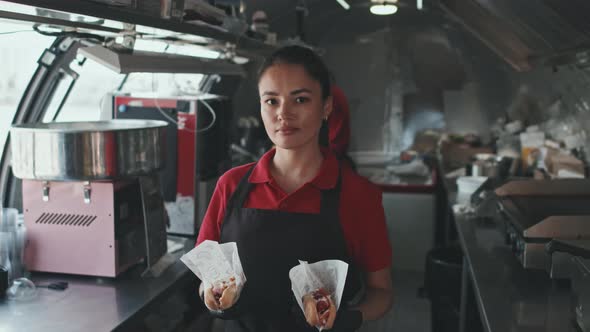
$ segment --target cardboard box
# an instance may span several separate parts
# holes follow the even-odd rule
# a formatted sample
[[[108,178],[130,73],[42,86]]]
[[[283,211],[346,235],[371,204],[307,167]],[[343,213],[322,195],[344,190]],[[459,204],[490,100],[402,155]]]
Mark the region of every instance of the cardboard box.
[[[475,148],[465,144],[456,144],[448,142],[444,142],[441,147],[441,153],[443,161],[443,165],[446,170],[453,170],[458,168],[463,167],[470,163],[472,159],[476,154],[485,153],[489,154],[493,153],[492,148],[486,147],[481,147]]]
[[[585,167],[584,163],[580,160],[573,156],[556,149],[548,148],[547,150],[547,154],[545,159],[545,163],[547,170],[552,177],[564,177],[559,174],[568,174],[572,175],[571,173],[577,174],[585,178]]]

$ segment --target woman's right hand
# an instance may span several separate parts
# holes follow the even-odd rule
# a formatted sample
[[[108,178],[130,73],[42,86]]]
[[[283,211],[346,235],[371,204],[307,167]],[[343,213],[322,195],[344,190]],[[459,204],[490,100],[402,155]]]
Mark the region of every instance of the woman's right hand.
[[[233,306],[237,299],[237,286],[235,283],[231,283],[229,286],[219,287],[210,286],[205,288],[204,293],[203,299],[205,304],[209,310],[214,311],[226,310]]]
[[[239,318],[241,313],[240,307],[242,307],[240,297],[237,299],[233,298],[228,305],[227,300],[232,296],[226,297],[223,295],[231,295],[232,290],[225,294],[222,294],[222,298],[216,299],[216,298],[212,288],[210,287],[205,287],[203,282],[199,287],[199,295],[208,309],[211,315],[217,318],[224,320],[234,320]],[[224,304],[220,303],[223,297],[223,303]]]

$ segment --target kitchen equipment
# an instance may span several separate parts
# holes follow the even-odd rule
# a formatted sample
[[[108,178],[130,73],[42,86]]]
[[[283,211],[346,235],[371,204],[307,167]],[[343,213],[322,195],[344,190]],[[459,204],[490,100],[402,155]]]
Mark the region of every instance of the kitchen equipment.
[[[23,207],[24,221],[27,231],[27,244],[25,248],[25,264],[29,270],[36,271],[115,277],[132,265],[143,260],[147,263],[147,271],[166,251],[166,214],[156,172],[164,163],[164,121],[113,120],[96,122],[48,123],[13,127],[12,132],[19,151],[13,145],[13,163],[16,167],[15,175],[22,177]]]
[[[485,154],[476,154],[473,158],[471,163],[468,168],[468,174],[475,177],[480,176],[494,178],[505,178],[510,175],[510,171],[514,162],[514,158],[507,157],[484,153]]]
[[[528,180],[530,181],[514,181],[503,186],[496,190],[498,197],[498,207],[503,220],[508,242],[517,258],[525,268],[542,269],[552,275],[553,263],[551,255],[545,251],[545,247],[552,239],[573,240],[590,239],[590,195],[590,188],[583,183],[574,184],[568,180],[571,186],[569,191],[559,182],[564,180],[542,181]],[[522,184],[523,188],[519,191],[518,184]],[[544,182],[542,183],[528,183],[530,182]],[[556,187],[560,190],[551,190]],[[507,191],[513,193],[507,195]]]
[[[547,245],[547,252],[552,255],[554,261],[559,262],[559,264],[553,264],[555,268],[551,271],[561,277],[571,279],[571,286],[574,298],[574,310],[575,321],[580,330],[584,332],[590,332],[590,240],[565,240],[555,239]]]
[[[574,257],[573,261],[575,262],[577,268],[575,274],[573,275],[572,286],[575,296],[575,321],[579,328],[584,332],[590,331],[590,259],[585,259]]]
[[[28,270],[37,271],[113,277],[145,258],[149,259],[148,266],[166,252],[166,233],[164,219],[163,202],[157,186],[151,185],[142,185],[145,180],[135,179],[122,181],[86,182],[67,181],[69,182],[23,180],[23,204],[25,223],[27,230],[27,245],[25,249],[25,262]],[[157,178],[151,181],[157,185]]]
[[[557,279],[571,279],[576,271],[575,261],[571,257],[576,257],[584,259],[590,259],[590,239],[576,240],[553,239],[545,246],[546,252],[551,255],[552,261],[551,269],[550,273],[552,278]]]
[[[498,196],[503,197],[526,196],[545,196],[549,197],[558,196],[586,196],[590,195],[590,179],[566,179],[544,180],[537,180],[525,179],[510,181],[499,187],[495,191]]]
[[[162,191],[165,201],[175,201],[177,194],[177,168],[181,167],[181,163],[185,162],[176,156],[180,157],[178,152],[180,135],[177,128],[177,124],[181,116],[176,101],[134,98],[127,96],[115,96],[113,99],[113,107],[109,111],[109,119],[157,120],[166,122],[165,133],[165,156],[166,164],[159,170],[160,182],[162,185]]]
[[[61,122],[14,125],[11,129],[12,170],[16,177],[24,179],[49,180],[99,180],[125,178],[149,174],[163,167],[164,163],[165,122],[142,120],[113,120],[109,121],[85,122]]]
[[[130,95],[115,95],[111,97],[112,102],[104,105],[101,117],[105,119],[140,119],[163,120],[169,123],[166,129],[166,165],[160,172],[160,181],[167,211],[170,217],[170,225],[168,232],[175,235],[196,236],[199,228],[199,223],[205,213],[219,176],[228,169],[230,161],[228,133],[232,114],[231,99],[221,96],[208,94],[189,97],[148,98]],[[189,214],[186,210],[190,206],[194,208]]]
[[[495,154],[481,153],[480,154],[476,154],[473,158],[471,173],[472,176],[478,176],[493,177],[497,176],[497,162]]]

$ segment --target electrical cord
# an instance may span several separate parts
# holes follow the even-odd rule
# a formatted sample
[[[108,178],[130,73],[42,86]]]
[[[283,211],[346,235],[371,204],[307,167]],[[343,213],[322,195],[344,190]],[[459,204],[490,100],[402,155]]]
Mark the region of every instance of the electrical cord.
[[[63,291],[67,289],[69,285],[68,282],[60,281],[59,282],[55,282],[47,284],[39,285],[35,285],[35,287],[40,288],[47,288],[53,290],[59,291]]]
[[[15,31],[1,32],[0,35],[6,35],[19,33],[24,32],[36,32],[33,30],[17,30]]]
[[[82,33],[73,31],[71,32],[52,32],[44,31],[40,28],[41,24],[37,24],[33,25],[33,30],[43,35],[56,37],[65,36],[77,37],[82,38],[93,39],[97,40],[101,42],[105,42],[109,39],[108,38],[101,36],[89,33]]]
[[[247,157],[253,161],[256,161],[260,158],[249,151],[233,143],[230,146],[231,150],[244,156]]]
[[[169,116],[160,106],[158,102],[158,97],[157,92],[155,88],[155,75],[156,74],[152,73],[152,89],[154,101],[155,105],[157,109],[161,114],[163,116],[178,127],[179,124],[178,121]],[[204,132],[211,129],[214,125],[216,121],[216,114],[212,107],[204,100],[198,100],[204,104],[206,108],[211,114],[212,119],[209,125],[204,128],[195,130],[185,128],[183,129],[193,133],[199,133]]]
[[[152,80],[151,84],[154,102],[156,108],[161,115],[165,118],[179,127],[178,121],[170,116],[163,110],[159,104],[157,92],[155,86],[155,73],[152,73]],[[205,128],[194,130],[187,128],[183,129],[192,133],[201,133],[211,129],[214,125],[216,121],[216,114],[213,108],[204,100],[200,100],[209,112],[211,113],[212,117],[211,123],[207,126]],[[127,74],[116,90],[120,92],[127,81],[129,74]],[[163,51],[164,54],[169,48],[171,44],[167,44]],[[179,84],[176,81],[173,75],[173,80],[175,85],[179,88]],[[200,94],[194,95],[198,97]],[[101,99],[101,106],[102,104],[102,97]]]

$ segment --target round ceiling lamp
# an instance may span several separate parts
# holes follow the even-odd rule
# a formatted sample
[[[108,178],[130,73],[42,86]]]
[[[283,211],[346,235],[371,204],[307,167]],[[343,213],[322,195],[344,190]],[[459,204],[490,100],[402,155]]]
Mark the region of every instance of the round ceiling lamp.
[[[396,13],[398,9],[397,4],[396,6],[397,0],[393,1],[386,1],[380,0],[382,1],[377,1],[373,0],[372,3],[373,3],[370,8],[370,12],[373,14],[378,15],[391,15]]]

